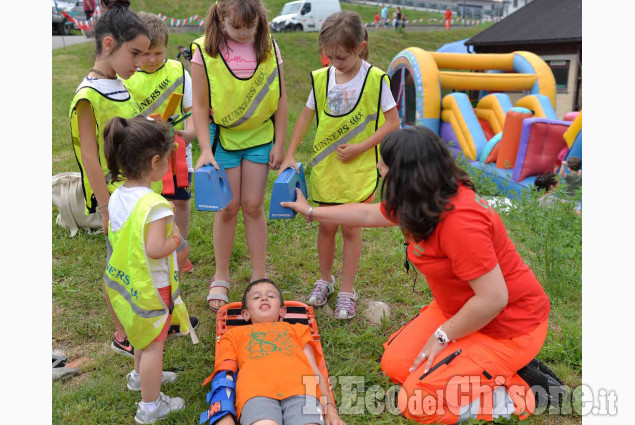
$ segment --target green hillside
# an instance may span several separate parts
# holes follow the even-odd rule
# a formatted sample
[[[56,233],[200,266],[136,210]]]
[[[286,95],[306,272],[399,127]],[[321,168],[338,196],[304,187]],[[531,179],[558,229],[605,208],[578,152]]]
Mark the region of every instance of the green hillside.
[[[161,13],[167,16],[177,19],[187,18],[195,14],[203,18],[205,17],[208,9],[212,2],[203,0],[183,0],[179,1],[161,0],[132,0],[131,4],[134,9],[138,11],[145,11],[155,13]],[[358,12],[362,18],[364,22],[373,22],[375,13],[381,8],[377,7],[366,6],[341,2],[341,8],[344,10],[352,10]],[[263,2],[269,11],[268,15],[269,20],[278,15],[284,4],[289,1],[284,0],[264,0]],[[441,14],[428,12],[409,10],[405,10],[408,19],[433,18],[441,19]]]

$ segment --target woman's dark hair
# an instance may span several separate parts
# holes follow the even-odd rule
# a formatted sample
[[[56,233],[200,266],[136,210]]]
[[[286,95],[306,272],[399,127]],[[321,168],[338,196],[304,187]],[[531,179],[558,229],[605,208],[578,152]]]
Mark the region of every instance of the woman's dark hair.
[[[130,0],[111,0],[107,2],[103,2],[108,8],[107,12],[100,16],[95,26],[96,57],[99,57],[102,52],[103,39],[107,36],[112,36],[117,44],[114,50],[111,51],[111,54],[119,48],[123,43],[133,40],[140,35],[144,35],[150,38],[149,32],[146,26],[136,13],[129,10]]]
[[[224,24],[222,21],[225,17],[230,18],[232,25],[240,27],[250,27],[255,19],[257,22],[256,32],[254,37],[255,43],[256,60],[259,65],[266,60],[270,50],[271,41],[269,31],[269,25],[267,19],[267,11],[260,0],[218,0],[209,9],[206,18],[205,47],[203,47],[208,55],[215,58],[220,52],[221,46],[226,45],[228,37],[224,28]]]
[[[151,160],[156,155],[162,157],[171,153],[174,147],[173,137],[168,124],[158,121],[151,120],[143,116],[139,116],[131,119],[116,117],[109,120],[104,129],[104,152],[111,175],[112,181],[118,181],[120,175],[129,178],[140,178],[151,166]]]
[[[552,172],[546,172],[536,177],[534,184],[538,190],[542,190],[549,191],[550,189],[558,184],[558,179],[556,174]]]
[[[428,128],[418,126],[392,131],[382,140],[380,151],[383,162],[389,167],[382,184],[382,200],[391,219],[398,221],[403,233],[409,238],[417,242],[425,239],[434,231],[441,218],[442,213],[454,209],[449,200],[457,193],[460,183],[474,191],[475,187],[468,174],[457,166],[444,141]]]

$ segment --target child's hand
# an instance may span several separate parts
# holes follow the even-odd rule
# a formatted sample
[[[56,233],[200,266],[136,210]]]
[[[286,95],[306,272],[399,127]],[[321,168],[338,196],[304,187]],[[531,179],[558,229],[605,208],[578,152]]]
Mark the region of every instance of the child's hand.
[[[279,175],[284,171],[289,168],[294,168],[299,174],[299,168],[297,165],[293,156],[289,156],[291,157],[285,157],[280,166],[278,170],[278,175]]]
[[[325,425],[346,425],[346,424],[339,416],[335,408],[330,404],[328,404],[326,413],[325,418]]]
[[[284,157],[284,145],[277,146],[275,143],[270,152],[269,167],[272,170],[277,170],[279,169]]]
[[[213,155],[210,150],[210,152],[203,152],[200,156],[196,163],[195,170],[198,169],[207,164],[211,164],[214,168],[219,169],[219,167],[215,160]]]
[[[348,143],[337,147],[336,150],[338,159],[339,159],[345,163],[352,161],[356,157],[362,153],[363,151],[359,144],[348,144]]]
[[[178,135],[183,139],[186,144],[186,146],[191,144],[195,139],[196,141],[196,135],[195,131],[175,130],[174,129],[174,133]]]

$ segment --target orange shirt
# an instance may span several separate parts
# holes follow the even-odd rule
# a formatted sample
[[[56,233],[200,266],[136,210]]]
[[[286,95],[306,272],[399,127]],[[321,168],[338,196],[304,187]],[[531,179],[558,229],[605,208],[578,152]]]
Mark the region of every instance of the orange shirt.
[[[505,227],[497,213],[485,200],[463,185],[459,185],[458,193],[448,201],[455,207],[451,211],[447,211],[441,215],[441,219],[432,234],[419,243],[410,243],[408,250],[408,257],[416,268],[425,275],[434,297],[445,316],[449,318],[458,312],[474,293],[468,282],[487,273],[499,263],[508,291],[508,305],[489,323],[479,331],[496,339],[509,338],[525,334],[533,330],[548,317],[550,306],[549,299],[536,277],[517,252],[513,243],[507,235]],[[381,208],[383,214],[388,218],[384,204]]]
[[[292,325],[286,322],[269,322],[235,327],[228,330],[221,338],[219,345],[219,354],[215,361],[216,365],[225,360],[232,360],[238,363],[238,372],[236,380],[236,409],[238,418],[245,402],[254,397],[262,396],[280,400],[296,395],[311,395],[319,399],[320,394],[316,376],[302,348],[307,344],[311,344],[313,351],[317,353],[311,333],[308,326],[301,324]]]

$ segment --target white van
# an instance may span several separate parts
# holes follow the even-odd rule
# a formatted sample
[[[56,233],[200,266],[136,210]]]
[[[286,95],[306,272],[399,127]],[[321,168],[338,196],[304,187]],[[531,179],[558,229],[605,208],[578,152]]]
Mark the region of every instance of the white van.
[[[302,31],[307,32],[320,30],[325,19],[332,14],[341,10],[339,0],[301,0],[290,2],[285,4],[279,15],[272,20],[271,29],[276,32],[283,31]]]

